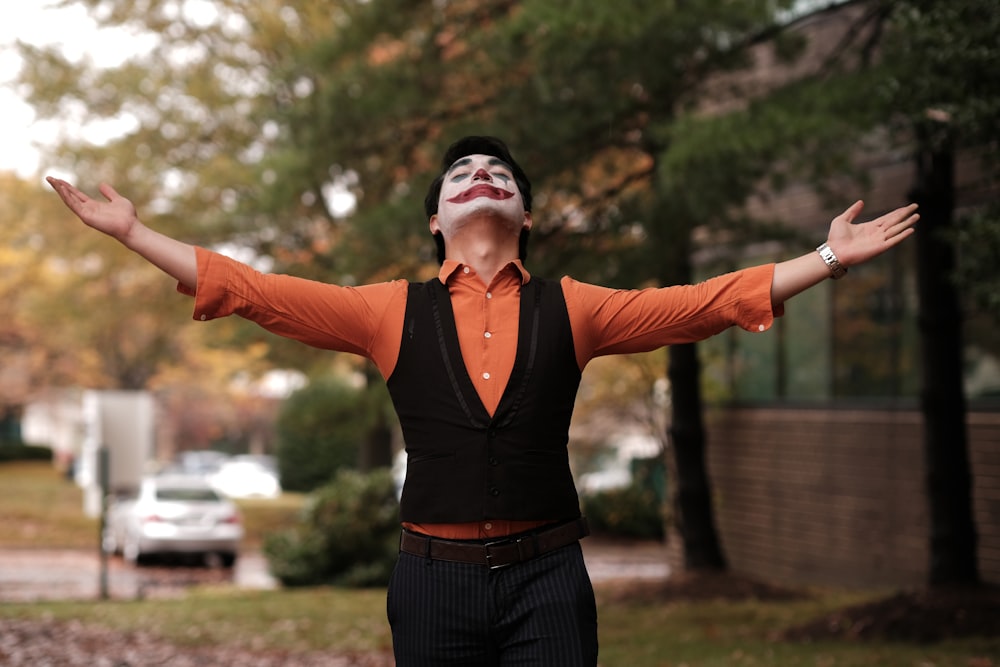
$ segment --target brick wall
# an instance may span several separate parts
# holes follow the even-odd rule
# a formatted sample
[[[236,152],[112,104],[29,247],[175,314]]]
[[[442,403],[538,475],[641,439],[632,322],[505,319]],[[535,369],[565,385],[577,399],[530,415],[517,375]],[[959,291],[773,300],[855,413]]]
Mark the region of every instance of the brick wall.
[[[717,527],[732,570],[777,583],[863,587],[882,586],[902,587],[922,585],[927,580],[929,535],[920,413],[913,411],[736,408],[715,410],[709,416],[709,466],[715,497]],[[969,415],[970,456],[973,474],[974,510],[979,538],[979,565],[983,580],[1000,584],[1000,413],[974,412]]]
[[[736,408],[713,410],[706,415],[709,429],[708,463],[715,496],[716,522],[732,570],[779,583],[850,585],[859,587],[923,585],[927,580],[929,528],[922,446],[922,421],[918,412],[906,410]],[[838,204],[827,205],[808,183],[790,183],[779,193],[764,190],[747,203],[751,216],[782,221],[791,227],[823,234],[830,219],[858,197],[866,199],[865,220],[905,203],[915,175],[911,152],[892,147],[876,132],[858,150],[858,166],[864,167],[870,178],[864,185],[847,177],[827,184]],[[757,47],[754,68],[717,77],[707,83],[701,111],[712,115],[740,107],[749,98],[821,64],[867,8],[861,2],[807,16],[795,26],[809,38],[807,53],[789,66],[775,60],[768,44]],[[1000,584],[1000,413],[971,412],[968,419],[980,572],[983,580]],[[956,157],[956,187],[959,210],[997,199],[1000,186],[980,169],[980,151],[964,151]],[[679,538],[671,536],[668,556],[676,568],[683,561]]]

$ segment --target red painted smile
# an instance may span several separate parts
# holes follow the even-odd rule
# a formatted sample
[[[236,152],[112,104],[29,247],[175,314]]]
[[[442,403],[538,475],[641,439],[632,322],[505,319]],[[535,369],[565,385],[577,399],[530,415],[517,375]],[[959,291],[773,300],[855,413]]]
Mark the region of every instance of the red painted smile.
[[[504,200],[513,197],[515,193],[498,188],[488,184],[478,184],[453,197],[445,200],[452,203],[463,203],[479,197],[485,197],[497,200]]]

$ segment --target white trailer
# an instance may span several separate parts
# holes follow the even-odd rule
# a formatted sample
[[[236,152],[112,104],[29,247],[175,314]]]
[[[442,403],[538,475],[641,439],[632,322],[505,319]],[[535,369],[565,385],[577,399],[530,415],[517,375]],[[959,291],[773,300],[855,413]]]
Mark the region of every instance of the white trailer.
[[[104,447],[108,453],[108,471],[107,488],[111,493],[138,489],[142,476],[147,473],[154,459],[155,407],[151,393],[144,391],[109,391],[87,390],[82,395],[82,419],[84,430],[80,454],[76,468],[76,481],[84,490],[84,511],[87,516],[96,517],[101,514],[103,490],[100,477],[101,465],[100,451]]]

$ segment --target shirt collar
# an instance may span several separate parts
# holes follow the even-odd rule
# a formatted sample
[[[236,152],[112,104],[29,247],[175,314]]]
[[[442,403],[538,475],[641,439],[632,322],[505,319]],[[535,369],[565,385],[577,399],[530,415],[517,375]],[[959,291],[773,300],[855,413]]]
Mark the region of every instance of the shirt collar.
[[[438,278],[443,284],[447,284],[449,278],[465,265],[457,260],[446,259],[441,266],[438,276]],[[528,283],[531,277],[530,274],[523,265],[520,259],[515,259],[508,263],[501,271],[512,271],[519,275],[522,285]]]

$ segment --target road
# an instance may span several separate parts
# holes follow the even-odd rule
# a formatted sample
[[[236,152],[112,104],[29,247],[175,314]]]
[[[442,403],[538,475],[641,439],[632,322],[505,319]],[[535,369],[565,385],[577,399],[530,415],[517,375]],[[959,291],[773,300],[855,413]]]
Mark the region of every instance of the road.
[[[17,550],[0,550],[0,602],[98,599],[101,589],[101,563],[98,553],[78,550]],[[240,555],[233,569],[178,563],[135,568],[116,557],[107,561],[107,588],[109,597],[116,599],[162,598],[181,595],[188,587],[200,585],[229,585],[244,589],[275,589],[278,584],[269,574],[265,557],[260,552],[247,552]],[[660,580],[669,576],[665,546],[656,543],[618,544],[588,537],[583,543],[585,557],[592,580],[596,583],[617,579],[637,579]]]

